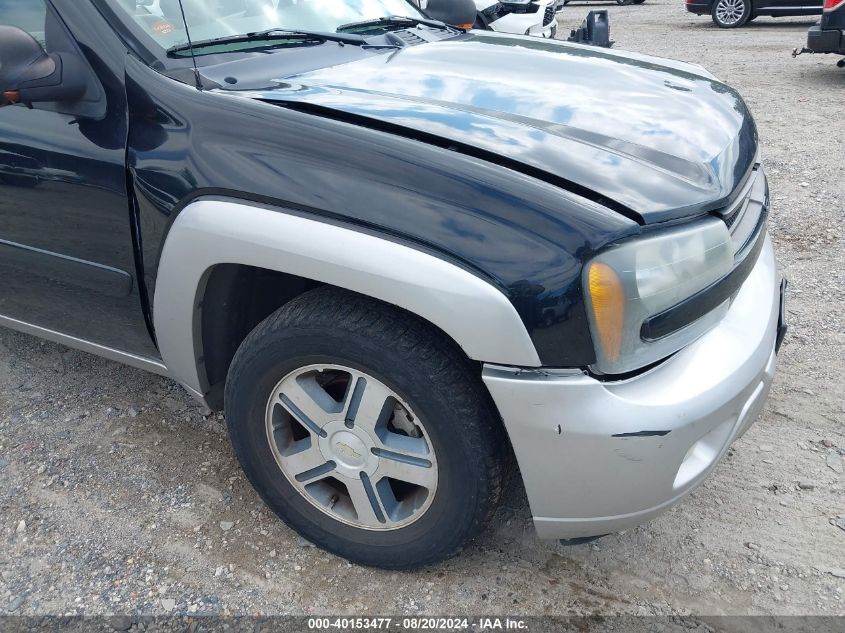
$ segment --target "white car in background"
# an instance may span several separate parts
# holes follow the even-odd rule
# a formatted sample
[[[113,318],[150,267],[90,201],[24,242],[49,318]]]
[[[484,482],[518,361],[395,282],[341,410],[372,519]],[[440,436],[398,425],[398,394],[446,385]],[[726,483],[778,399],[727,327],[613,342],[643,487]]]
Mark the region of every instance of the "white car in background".
[[[474,27],[506,33],[554,38],[557,30],[556,11],[556,0],[408,0],[432,18],[460,26],[467,26],[466,19],[473,20],[470,16],[475,9]]]
[[[497,2],[490,0],[474,0],[479,13],[480,26],[499,32],[537,36],[547,38],[554,38],[557,31],[556,10],[557,0],[510,0]]]

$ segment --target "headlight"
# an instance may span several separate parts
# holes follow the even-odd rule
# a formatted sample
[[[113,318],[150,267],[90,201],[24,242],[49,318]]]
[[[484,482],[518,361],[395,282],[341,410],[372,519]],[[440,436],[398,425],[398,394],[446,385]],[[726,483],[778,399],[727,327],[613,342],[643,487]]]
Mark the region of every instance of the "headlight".
[[[583,271],[590,325],[598,359],[594,369],[602,373],[619,374],[638,369],[676,352],[703,334],[722,318],[726,305],[698,318],[689,325],[656,340],[644,340],[641,335],[642,324],[648,319],[680,303],[719,280],[732,270],[734,257],[730,234],[724,222],[716,217],[693,224],[661,231],[653,236],[634,239],[610,248],[591,260]]]

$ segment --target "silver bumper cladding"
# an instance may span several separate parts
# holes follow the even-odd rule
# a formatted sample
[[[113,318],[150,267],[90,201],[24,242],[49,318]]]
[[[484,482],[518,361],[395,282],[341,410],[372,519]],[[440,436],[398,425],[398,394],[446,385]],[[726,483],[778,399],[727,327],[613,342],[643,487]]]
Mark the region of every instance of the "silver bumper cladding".
[[[726,452],[731,443],[747,429],[761,411],[774,375],[780,303],[779,281],[771,242],[768,236],[757,263],[733,301],[725,318],[704,336],[657,367],[637,377],[617,382],[601,382],[586,374],[485,366],[483,377],[505,423],[517,457],[537,529],[541,538],[573,538],[608,533],[637,525],[665,511],[701,483]]]

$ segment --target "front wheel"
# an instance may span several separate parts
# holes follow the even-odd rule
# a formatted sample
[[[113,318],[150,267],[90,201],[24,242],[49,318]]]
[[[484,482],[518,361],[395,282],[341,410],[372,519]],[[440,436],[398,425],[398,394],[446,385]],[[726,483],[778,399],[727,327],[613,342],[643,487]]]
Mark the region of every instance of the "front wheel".
[[[633,4],[638,4],[636,5],[642,4],[646,1],[644,0],[633,0]]]
[[[621,6],[626,6],[630,5],[634,3],[634,0],[616,0],[617,4]]]
[[[510,453],[503,428],[474,367],[440,332],[407,313],[351,293],[327,288],[305,293],[269,317],[250,334],[238,350],[227,379],[225,399],[226,418],[235,451],[246,474],[266,503],[290,526],[307,539],[340,556],[359,563],[386,568],[411,568],[432,563],[451,555],[482,530],[498,503]]]
[[[719,28],[736,28],[741,26],[749,21],[751,10],[750,0],[716,0],[713,5],[711,12],[712,20]]]

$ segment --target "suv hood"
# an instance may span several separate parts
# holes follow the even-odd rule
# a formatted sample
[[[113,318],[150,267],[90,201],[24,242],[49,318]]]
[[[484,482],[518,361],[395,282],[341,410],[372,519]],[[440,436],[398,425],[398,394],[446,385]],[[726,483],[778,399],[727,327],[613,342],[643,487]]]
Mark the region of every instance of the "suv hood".
[[[277,87],[237,94],[292,107],[306,107],[318,113],[340,113],[358,124],[378,127],[425,140],[443,139],[476,155],[518,169],[605,202],[648,224],[697,214],[723,207],[755,162],[758,135],[752,119],[740,95],[695,65],[548,40],[473,32],[451,40],[406,47],[391,53],[373,55],[356,61],[277,79]]]

